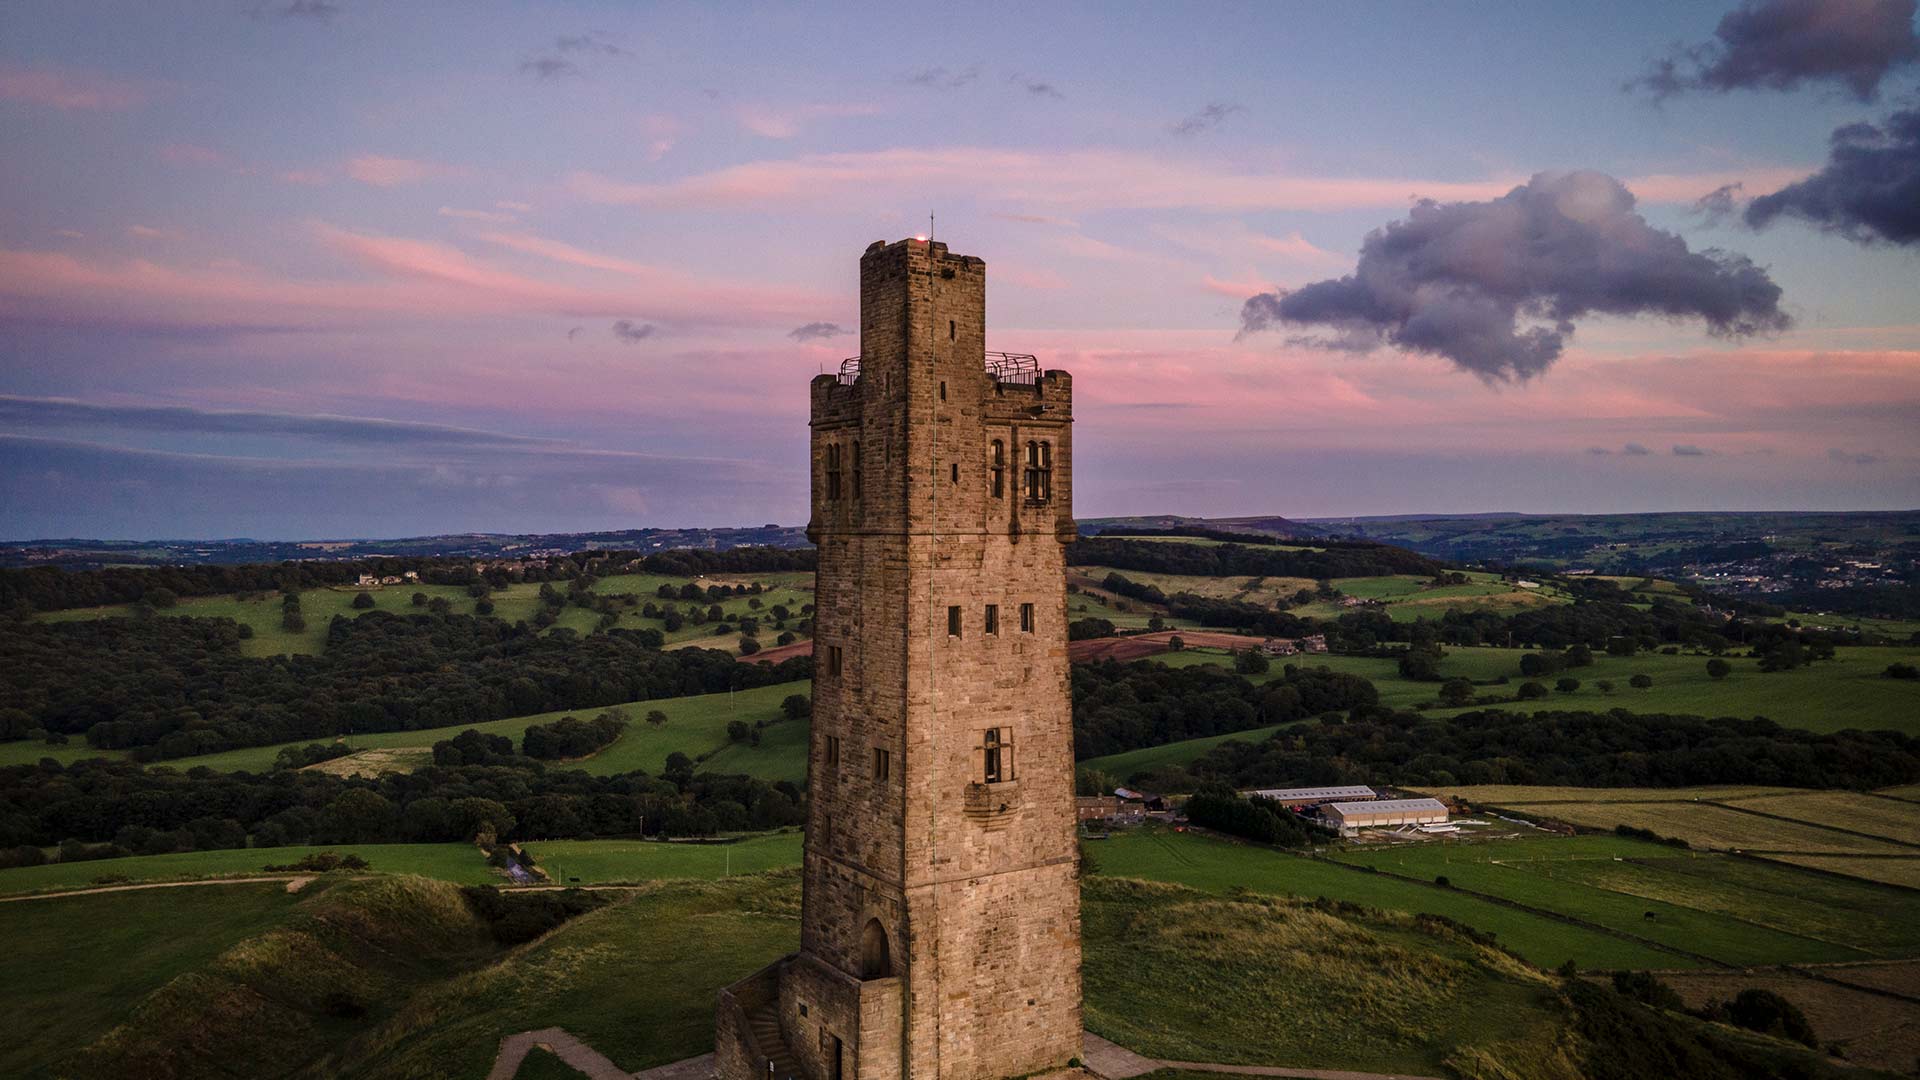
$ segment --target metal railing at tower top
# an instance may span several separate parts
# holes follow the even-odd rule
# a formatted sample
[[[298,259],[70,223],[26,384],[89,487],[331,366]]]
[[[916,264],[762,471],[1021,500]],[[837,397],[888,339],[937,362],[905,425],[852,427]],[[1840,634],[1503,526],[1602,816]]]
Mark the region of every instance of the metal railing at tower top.
[[[999,384],[1025,385],[1029,386],[1036,385],[1040,376],[1040,369],[1036,357],[1031,354],[1017,354],[1001,352],[986,352],[985,357],[986,370]]]
[[[1000,384],[1033,386],[1039,381],[1041,372],[1035,355],[1000,352],[985,352],[985,370]],[[857,356],[844,359],[839,369],[836,381],[842,385],[852,385],[858,380],[861,368],[861,358]]]

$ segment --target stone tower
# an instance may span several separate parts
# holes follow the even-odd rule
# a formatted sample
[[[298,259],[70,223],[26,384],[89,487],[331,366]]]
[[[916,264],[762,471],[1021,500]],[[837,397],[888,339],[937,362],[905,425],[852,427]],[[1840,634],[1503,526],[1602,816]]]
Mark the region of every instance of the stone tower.
[[[722,993],[718,1053],[723,1076],[765,1078],[769,1065],[814,1080],[988,1080],[1061,1066],[1081,1052],[1080,937],[1064,581],[1064,544],[1071,539],[1071,376],[1038,369],[1032,357],[984,352],[985,263],[925,240],[872,244],[861,259],[861,357],[811,383],[812,515],[808,533],[818,547],[814,688],[801,951]]]

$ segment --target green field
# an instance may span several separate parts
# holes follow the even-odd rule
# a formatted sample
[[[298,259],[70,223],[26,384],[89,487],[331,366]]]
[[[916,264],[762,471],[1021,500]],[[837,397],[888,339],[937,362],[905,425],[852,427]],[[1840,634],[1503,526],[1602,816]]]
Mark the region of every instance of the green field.
[[[225,617],[253,627],[254,636],[240,644],[245,655],[316,654],[324,650],[328,624],[335,615],[355,617],[366,612],[351,605],[360,588],[341,586],[302,590],[300,596],[306,630],[296,633],[283,628],[280,594],[272,593],[249,600],[233,595],[184,598],[161,614],[176,617]],[[776,605],[786,605],[798,620],[802,606],[813,602],[813,574],[784,572],[712,576],[699,584],[742,584],[759,581],[767,590],[756,597],[732,596],[719,603],[727,617],[735,620],[744,615],[757,615],[762,621],[761,643],[771,645],[776,635],[766,611]],[[687,579],[647,574],[625,574],[601,578],[592,587],[600,595],[635,594],[636,606],[620,611],[620,628],[658,628],[670,644],[712,637],[711,623],[699,627],[690,623],[667,633],[663,620],[642,618],[640,608],[649,601],[664,604],[655,594],[661,584],[684,585]],[[447,600],[455,614],[473,614],[476,602],[463,587],[407,583],[367,589],[377,609],[402,615],[424,611],[410,602],[414,593]],[[494,617],[510,623],[533,619],[541,606],[538,582],[521,582],[493,591]],[[133,615],[130,604],[49,612],[38,617],[45,621],[72,621]],[[601,615],[571,604],[560,612],[554,627],[592,634]],[[684,613],[697,603],[704,610],[712,601],[673,601]],[[717,639],[731,649],[738,634]],[[749,602],[757,598],[763,607],[755,611]]]
[[[1173,766],[1187,766],[1221,743],[1231,740],[1259,743],[1289,725],[1273,725],[1240,732],[1186,740],[1089,759],[1076,763],[1079,770],[1099,770],[1123,782],[1131,776]]]
[[[1884,887],[1831,881],[1793,870],[1709,854],[1677,853],[1660,845],[1612,836],[1581,836],[1470,843],[1432,843],[1343,851],[1338,860],[1428,882],[1445,875],[1454,887],[1553,912],[1736,966],[1855,961],[1920,956],[1920,897]]]
[[[460,884],[502,883],[502,877],[486,864],[485,857],[473,845],[464,843],[402,843],[299,846],[212,850],[0,869],[0,895],[89,888],[99,878],[125,878],[129,884],[265,874],[264,866],[294,863],[307,854],[325,851],[360,854],[377,872],[417,874]]]
[[[796,866],[800,864],[803,836],[798,829],[746,837],[730,843],[700,843],[627,840],[545,841],[528,842],[524,847],[558,884],[612,884],[683,878],[710,879]]]
[[[563,765],[601,776],[633,771],[660,773],[669,754],[679,752],[696,759],[705,753],[714,755],[705,769],[746,772],[771,780],[802,780],[805,774],[805,724],[786,724],[779,704],[789,695],[810,693],[810,684],[804,680],[733,692],[640,701],[605,707],[625,711],[630,725],[612,745],[590,757]],[[433,744],[470,729],[519,740],[527,727],[572,715],[588,719],[606,709],[592,708],[556,711],[500,720],[428,729],[349,735],[345,740],[358,751],[430,750]],[[280,749],[307,745],[312,739],[169,760],[158,764],[183,771],[202,766],[221,771],[269,772]],[[729,745],[726,725],[735,718],[749,723],[768,722],[760,748]],[[40,743],[0,743],[0,765],[37,762]],[[125,756],[117,752],[76,750],[70,759]],[[645,722],[646,713],[657,709],[668,714],[668,723],[655,727]],[[344,767],[345,758],[322,765],[334,771]]]
[[[1568,959],[1590,968],[1657,968],[1693,965],[1674,953],[1465,895],[1459,891],[1358,871],[1325,861],[1289,855],[1266,848],[1158,829],[1141,829],[1086,843],[1100,874],[1173,882],[1219,894],[1239,888],[1277,895],[1324,897],[1395,911],[1443,915],[1498,937],[1499,942],[1542,967],[1552,967]]]
[[[1560,673],[1580,680],[1575,692],[1551,691],[1546,698],[1495,706],[1525,713],[1545,709],[1629,710],[1710,716],[1766,717],[1782,725],[1823,732],[1849,729],[1893,729],[1920,736],[1920,682],[1887,679],[1882,673],[1891,662],[1920,663],[1920,646],[1842,648],[1835,659],[1784,672],[1762,673],[1754,659],[1727,657],[1733,673],[1718,682],[1706,674],[1707,657],[1645,653],[1629,658],[1596,655],[1593,665]],[[1395,660],[1315,654],[1276,660],[1268,678],[1278,677],[1287,662],[1361,675],[1374,682],[1383,704],[1402,709],[1435,700],[1439,684],[1402,679]],[[1518,667],[1525,650],[1484,647],[1447,647],[1440,664],[1440,675],[1484,682],[1506,676],[1509,684],[1479,687],[1482,695],[1511,695],[1524,679]],[[1223,653],[1195,649],[1156,658],[1174,665],[1231,663]],[[1629,687],[1628,679],[1644,672],[1655,684],[1644,691]],[[1425,710],[1430,715],[1448,715],[1484,706]],[[1611,693],[1599,689],[1601,679],[1616,684]],[[1551,688],[1560,675],[1537,679]]]

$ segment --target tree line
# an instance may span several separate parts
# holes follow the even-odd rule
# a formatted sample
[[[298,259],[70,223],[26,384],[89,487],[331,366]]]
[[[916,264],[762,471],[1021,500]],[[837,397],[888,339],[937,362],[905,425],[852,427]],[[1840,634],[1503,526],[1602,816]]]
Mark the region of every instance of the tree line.
[[[810,658],[793,658],[776,665],[742,665],[724,651],[692,649],[661,652],[659,631],[616,629],[582,638],[564,628],[546,633],[485,616],[375,611],[330,622],[323,654],[253,658],[239,652],[240,627],[229,619],[111,619],[53,623],[0,623],[0,655],[8,658],[8,676],[0,682],[0,731],[84,738],[95,748],[129,750],[138,759],[155,760],[344,734],[434,728],[565,709],[594,709],[634,701],[742,689],[805,678],[812,672]]]
[[[262,774],[175,770],[97,758],[62,766],[52,760],[0,769],[0,866],[36,861],[40,848],[60,845],[79,858],[255,846],[468,840],[485,833],[500,841],[645,835],[692,836],[802,824],[806,797],[795,784],[699,772],[684,755],[674,755],[661,775],[595,776],[521,757],[499,764],[425,767],[412,773],[346,778],[319,772],[278,770]]]
[[[1431,558],[1398,547],[1361,541],[1326,543],[1323,550],[1299,550],[1229,543],[1214,545],[1129,540],[1096,535],[1077,539],[1067,547],[1066,557],[1069,565],[1095,565],[1143,572],[1217,577],[1234,576],[1268,576],[1319,579],[1386,576],[1408,574],[1430,576],[1447,569]]]
[[[1071,667],[1075,758],[1084,759],[1199,737],[1225,734],[1337,712],[1374,707],[1379,699],[1374,685],[1362,677],[1316,668],[1288,667],[1282,678],[1261,685],[1213,666],[1173,667],[1145,660],[1126,663],[1109,660]]]

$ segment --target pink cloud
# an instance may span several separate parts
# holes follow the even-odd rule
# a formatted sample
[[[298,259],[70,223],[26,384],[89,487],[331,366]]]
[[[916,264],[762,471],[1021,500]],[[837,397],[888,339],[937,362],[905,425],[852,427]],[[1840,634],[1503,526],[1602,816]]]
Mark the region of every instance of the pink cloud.
[[[739,107],[735,113],[736,119],[744,130],[763,137],[782,140],[794,138],[808,125],[819,120],[874,115],[881,111],[877,106],[866,104],[822,104],[788,105],[748,104]]]
[[[587,199],[608,204],[674,207],[857,200],[863,204],[894,195],[954,194],[1005,200],[1016,205],[1067,210],[1188,208],[1218,211],[1402,209],[1415,199],[1482,200],[1503,194],[1527,178],[1517,174],[1464,182],[1406,178],[1305,176],[1267,168],[1238,168],[1222,162],[1108,150],[1026,151],[972,146],[803,155],[788,159],[755,161],[658,183],[625,182],[588,171],[568,178],[573,191]],[[1727,181],[1721,173],[1693,175],[1663,174],[1625,182],[1647,201],[1689,202]],[[1757,169],[1740,174],[1753,187],[1780,170]]]
[[[47,68],[0,68],[0,99],[24,102],[58,109],[91,111],[128,109],[141,104],[152,95],[148,86],[99,74],[58,70]]]
[[[347,163],[345,170],[350,177],[372,186],[391,187],[416,183],[433,178],[455,175],[460,171],[451,166],[421,160],[373,155],[361,155]]]
[[[286,183],[307,186],[317,186],[326,184],[328,180],[326,173],[320,170],[305,169],[286,170],[279,174],[279,179]]]
[[[493,223],[511,223],[518,220],[513,213],[446,206],[441,206],[437,212],[440,216],[463,220],[469,220]]]

